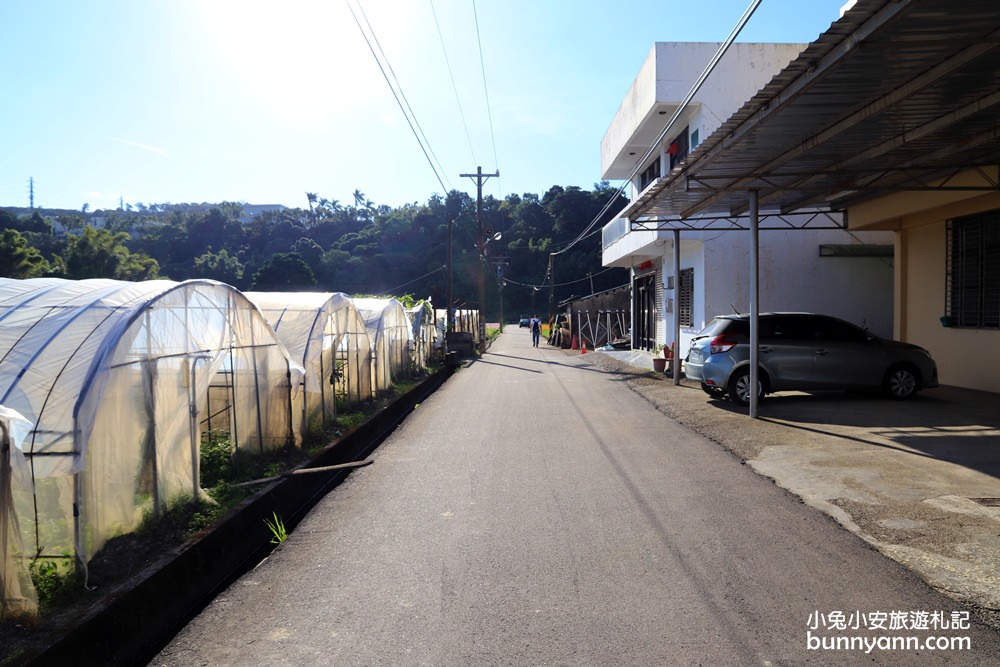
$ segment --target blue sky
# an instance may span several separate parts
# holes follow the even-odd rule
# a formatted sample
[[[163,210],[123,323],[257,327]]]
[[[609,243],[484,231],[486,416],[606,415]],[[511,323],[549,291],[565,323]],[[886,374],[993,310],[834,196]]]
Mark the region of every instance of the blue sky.
[[[655,41],[723,41],[752,2],[748,0],[623,0],[281,0],[0,0],[0,206],[28,206],[30,179],[34,179],[35,206],[93,210],[127,204],[237,201],[307,207],[306,191],[350,205],[355,189],[377,204],[400,206],[452,188],[475,194],[475,183],[459,174],[500,170],[500,178],[487,181],[487,194],[543,193],[553,185],[590,187],[600,179],[600,140]],[[738,40],[753,42],[810,42],[831,26],[845,0],[763,0]],[[351,14],[370,24],[431,152],[432,169]]]

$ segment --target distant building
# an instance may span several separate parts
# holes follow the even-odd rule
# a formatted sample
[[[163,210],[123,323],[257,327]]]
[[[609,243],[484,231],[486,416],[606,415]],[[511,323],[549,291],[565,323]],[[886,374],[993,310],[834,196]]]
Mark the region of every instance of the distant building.
[[[266,212],[281,211],[288,210],[288,207],[278,204],[265,205],[243,204],[242,209],[242,213],[240,217],[240,223],[246,224],[259,215]]]

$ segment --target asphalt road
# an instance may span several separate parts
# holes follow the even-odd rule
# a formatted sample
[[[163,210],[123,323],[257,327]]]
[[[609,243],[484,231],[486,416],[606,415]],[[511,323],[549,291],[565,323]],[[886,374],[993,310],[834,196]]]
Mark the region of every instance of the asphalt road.
[[[714,443],[682,427],[626,387],[620,377],[589,363],[587,355],[569,355],[545,346],[532,348],[527,330],[510,327],[482,359],[461,370],[415,412],[375,453],[375,464],[358,470],[323,500],[271,557],[220,595],[149,664],[158,665],[608,665],[999,664],[998,633],[969,620],[968,627],[940,627],[939,619],[964,626],[966,610],[810,507],[752,471]],[[932,635],[946,642],[970,640],[970,649],[897,648],[911,636],[924,643]],[[825,650],[822,646],[866,636],[875,649]],[[842,629],[838,612],[849,626],[884,622],[886,629]]]

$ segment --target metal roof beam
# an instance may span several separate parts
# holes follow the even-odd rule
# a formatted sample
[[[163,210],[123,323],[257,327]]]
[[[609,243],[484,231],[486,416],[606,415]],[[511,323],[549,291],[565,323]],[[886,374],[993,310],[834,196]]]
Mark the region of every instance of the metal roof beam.
[[[904,131],[885,141],[838,163],[826,167],[823,171],[804,178],[793,184],[790,189],[807,188],[809,184],[834,173],[843,173],[851,166],[866,160],[883,156],[897,149],[947,128],[973,115],[986,111],[1000,104],[1000,91],[996,91],[960,108],[951,111],[919,127]],[[923,154],[919,159],[921,163],[935,163],[938,158],[955,153],[955,144],[940,147],[934,154]],[[996,138],[997,133],[995,129],[978,137],[980,142],[992,137]],[[907,167],[915,164],[915,160],[906,165],[894,167],[894,171],[907,172]],[[856,184],[844,184],[841,190],[860,189]],[[760,197],[765,203],[774,197],[773,193]],[[792,205],[786,205],[785,210],[793,210]],[[811,199],[802,200],[807,204],[815,200]],[[871,188],[870,184],[863,187]],[[935,165],[934,171],[939,171]]]
[[[649,218],[630,221],[630,231],[677,231],[732,230],[745,231],[750,229],[747,223],[749,216],[706,215],[688,219],[672,218]],[[759,225],[762,230],[771,230],[834,229],[841,230],[846,228],[846,211],[814,211],[807,213],[797,213],[791,216],[778,212],[763,212],[759,214]]]
[[[857,47],[862,42],[876,32],[910,6],[910,0],[903,0],[888,4],[880,9],[860,27],[848,36],[792,82],[769,99],[762,102],[762,107],[709,149],[685,171],[694,171],[705,167],[718,157],[728,151],[741,141],[745,135],[756,129],[763,121],[779,112],[803,93]],[[722,195],[718,194],[681,213],[685,217],[693,215],[716,202]],[[807,142],[796,148],[809,150],[812,146]],[[739,188],[739,184],[733,184],[733,188]]]
[[[730,184],[729,189],[745,189],[751,186],[758,174],[770,172],[824,144],[907,99],[997,47],[1000,29],[990,33],[985,42],[973,44],[881,97],[870,102],[860,109],[820,132],[806,138],[794,147],[755,169],[754,173]],[[963,118],[998,104],[1000,97],[999,91],[961,109],[955,110],[921,127],[903,132],[830,168],[834,170],[863,160],[882,155],[957,122]],[[683,216],[693,215],[721,198],[721,192],[682,212]],[[760,199],[766,203],[769,197],[765,196]],[[807,178],[802,185],[813,179]]]

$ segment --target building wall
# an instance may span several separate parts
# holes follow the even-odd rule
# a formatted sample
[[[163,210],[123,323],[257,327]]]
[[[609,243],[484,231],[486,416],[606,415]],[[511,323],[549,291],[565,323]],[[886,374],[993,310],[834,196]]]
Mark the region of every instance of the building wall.
[[[820,244],[891,244],[893,235],[886,232],[852,234],[835,230],[793,230],[760,232],[759,312],[778,311],[818,312],[836,316],[867,328],[877,335],[891,337],[893,329],[893,303],[894,263],[891,257],[819,257]],[[706,231],[681,233],[681,268],[694,268],[693,326],[681,328],[681,350],[686,351],[692,337],[717,315],[750,311],[751,237],[748,231]],[[666,301],[676,298],[674,290],[665,290],[665,339],[669,343],[673,338],[675,306]],[[664,284],[673,273],[672,243],[664,248],[663,263]]]
[[[609,126],[601,142],[602,178],[612,180],[626,179],[639,162],[719,49],[722,43],[684,42],[657,42],[653,46]],[[727,118],[762,88],[778,72],[800,53],[805,44],[734,43],[717,65],[710,78],[694,97],[687,115],[674,126],[672,135],[689,125],[690,130],[698,129],[699,141],[703,141]]]
[[[946,266],[946,225],[948,220],[1000,208],[1000,194],[983,195],[975,192],[917,192],[912,196],[894,195],[850,209],[849,220],[852,228],[896,230],[897,277],[896,281],[894,327],[896,338],[928,348],[937,363],[941,384],[1000,393],[1000,330],[944,327],[939,319],[945,314]]]

